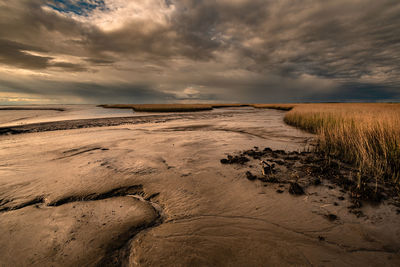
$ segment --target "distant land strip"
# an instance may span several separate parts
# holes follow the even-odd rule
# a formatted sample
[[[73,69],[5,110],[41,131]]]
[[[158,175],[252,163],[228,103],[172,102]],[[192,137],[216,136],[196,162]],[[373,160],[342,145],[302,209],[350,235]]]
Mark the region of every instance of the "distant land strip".
[[[22,107],[17,107],[11,106],[13,107],[9,107],[5,106],[7,107],[0,107],[0,110],[46,110],[55,111],[59,111],[61,112],[66,110],[64,108],[60,108],[44,107],[28,107],[20,106]]]
[[[263,108],[283,110],[287,111],[292,109],[294,105],[288,104],[242,104],[234,103],[226,104],[222,103],[220,104],[111,104],[99,105],[99,107],[108,108],[128,109],[132,109],[137,112],[191,112],[198,111],[211,110],[217,108],[242,107],[246,107]]]
[[[36,123],[23,125],[0,127],[0,135],[10,135],[28,133],[51,131],[98,127],[115,126],[126,124],[156,123],[160,123],[180,119],[203,119],[221,116],[231,116],[238,112],[227,112],[222,114],[216,113],[209,113],[195,114],[191,113],[185,114],[169,114],[145,116],[119,117],[89,119],[69,120],[49,122]]]

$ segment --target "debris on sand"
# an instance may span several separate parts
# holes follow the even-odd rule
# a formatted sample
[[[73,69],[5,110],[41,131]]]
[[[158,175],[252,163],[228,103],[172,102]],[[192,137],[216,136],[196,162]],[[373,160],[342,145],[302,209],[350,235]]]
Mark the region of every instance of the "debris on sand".
[[[362,217],[364,217],[365,216],[363,212],[361,210],[355,209],[349,209],[349,212],[355,215],[356,215],[357,218]]]
[[[354,200],[353,199],[352,204],[353,205],[349,206],[349,209],[358,209],[362,207],[362,203],[358,200]]]
[[[360,183],[359,185],[355,186],[353,186],[350,190],[350,196],[354,199],[365,200],[378,203],[384,198],[382,193],[382,189],[379,187],[375,188],[375,189],[370,186],[369,187],[367,183]]]
[[[322,186],[342,193],[330,203],[335,206],[340,206],[335,200],[343,201],[347,199],[352,202],[348,206],[349,212],[355,214],[357,217],[364,216],[361,210],[363,201],[378,203],[384,200],[391,198],[393,203],[398,203],[400,208],[400,200],[397,189],[391,184],[385,184],[377,186],[373,177],[369,177],[361,176],[358,170],[351,165],[317,152],[286,152],[282,150],[273,150],[267,147],[263,149],[255,147],[253,149],[242,151],[235,156],[229,155],[225,159],[221,159],[221,164],[244,164],[248,162],[248,172],[246,172],[246,178],[251,181],[258,180],[262,182],[265,187],[268,184],[290,184],[288,190],[291,195],[303,195],[308,186]],[[284,189],[276,187],[277,193],[282,193]],[[257,175],[252,174],[258,172],[261,166],[261,174]],[[345,194],[349,196],[345,198]],[[255,171],[249,172],[254,169]]]
[[[246,157],[241,155],[239,156],[233,156],[229,155],[228,154],[227,159],[222,159],[219,161],[223,164],[243,164],[249,161],[250,160]]]
[[[290,194],[299,195],[303,195],[304,193],[304,191],[302,187],[296,182],[292,183],[290,183],[289,192]]]
[[[338,216],[334,214],[328,214],[324,216],[330,221],[334,221],[338,219]]]
[[[229,164],[229,163],[228,159],[222,159],[219,161],[223,164]]]
[[[269,178],[263,177],[259,177],[261,178],[257,178],[261,181],[267,183],[280,183],[282,182],[275,177],[267,177]]]
[[[265,153],[262,151],[258,151],[258,149],[256,150],[251,150],[245,151],[244,150],[243,155],[246,155],[253,158],[254,159],[259,159],[263,156],[264,156]]]
[[[247,171],[246,174],[247,179],[252,181],[258,178],[256,177],[258,176],[253,175],[250,171]]]
[[[272,174],[274,171],[275,164],[270,164],[265,161],[261,161],[262,170],[262,174],[265,176]]]

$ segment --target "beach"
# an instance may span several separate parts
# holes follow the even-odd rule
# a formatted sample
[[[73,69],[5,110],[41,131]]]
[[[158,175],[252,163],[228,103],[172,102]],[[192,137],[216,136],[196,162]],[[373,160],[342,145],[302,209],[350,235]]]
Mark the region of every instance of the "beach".
[[[285,111],[237,107],[187,113],[135,113],[130,110],[104,109],[90,105],[73,106],[57,105],[58,110],[0,110],[0,236],[0,266],[7,266],[277,266],[339,266],[400,266],[400,209],[389,200],[374,204],[366,203],[354,209],[348,209],[353,204],[347,191],[330,178],[333,173],[319,173],[319,183],[312,183],[316,172],[306,173],[306,167],[315,167],[319,158],[312,153],[314,135],[286,125],[283,120]],[[274,181],[266,179],[261,161],[268,159],[274,162],[278,180]],[[300,194],[292,193],[293,183],[299,184],[304,191]],[[244,157],[247,161],[229,162],[234,156]],[[343,166],[343,172],[352,173],[351,167]]]

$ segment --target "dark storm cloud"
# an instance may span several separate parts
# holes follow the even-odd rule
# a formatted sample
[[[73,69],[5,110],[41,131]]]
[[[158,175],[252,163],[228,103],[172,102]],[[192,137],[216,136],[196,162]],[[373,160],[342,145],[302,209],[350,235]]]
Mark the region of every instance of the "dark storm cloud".
[[[85,58],[84,60],[95,65],[107,65],[115,63],[115,62],[116,61],[107,59],[99,58]]]
[[[64,70],[65,71],[78,72],[87,71],[87,68],[86,68],[80,64],[77,64],[65,62],[57,62],[49,65],[49,66],[54,67],[56,67]]]
[[[111,16],[113,21],[124,15],[121,25],[107,29],[97,22],[102,15],[107,16],[120,1],[76,0],[42,0],[34,1],[24,0],[10,1],[0,0],[0,63],[24,69],[47,69],[64,72],[99,73],[132,84],[132,94],[143,94],[140,90],[150,90],[152,98],[165,100],[164,93],[182,90],[194,84],[199,92],[192,98],[249,101],[284,101],[288,99],[336,99],[341,96],[350,99],[397,99],[400,91],[400,2],[391,0],[374,1],[344,0],[329,1],[317,0],[278,1],[266,0],[182,0],[126,2],[126,6],[134,4],[145,7],[139,17],[132,13]],[[86,91],[103,92],[107,87],[100,90],[97,83],[87,83]],[[71,92],[89,99],[90,94],[71,88]],[[123,94],[124,90],[116,90],[114,95]],[[67,61],[68,57],[81,60]],[[142,81],[138,81],[138,75],[143,76]],[[62,76],[55,78],[62,82]],[[183,98],[177,93],[176,99]],[[102,94],[96,94],[100,100]],[[158,90],[160,95],[154,94]]]
[[[8,40],[0,39],[0,61],[1,63],[19,67],[21,68],[36,69],[42,69],[48,66],[49,62],[52,58],[48,57],[44,57],[32,55],[26,52],[27,51],[39,52],[43,52],[43,49],[37,48]]]
[[[31,69],[35,70],[44,69],[51,67],[56,67],[64,70],[71,71],[75,72],[86,71],[87,69],[79,64],[76,64],[64,62],[59,62],[51,63],[52,57],[39,56],[30,54],[30,52],[36,52],[45,53],[46,51],[39,48],[15,42],[7,40],[0,39],[0,63],[6,64],[15,67],[26,69]]]
[[[16,93],[20,93],[34,95],[41,95],[45,98],[55,98],[59,97],[65,99],[73,99],[77,96],[80,98],[85,99],[89,103],[150,103],[155,99],[159,99],[162,101],[177,100],[173,94],[164,93],[154,90],[147,85],[115,84],[107,85],[103,84],[79,82],[64,82],[50,81],[36,80],[27,82],[25,81],[17,81],[7,82],[6,86]]]

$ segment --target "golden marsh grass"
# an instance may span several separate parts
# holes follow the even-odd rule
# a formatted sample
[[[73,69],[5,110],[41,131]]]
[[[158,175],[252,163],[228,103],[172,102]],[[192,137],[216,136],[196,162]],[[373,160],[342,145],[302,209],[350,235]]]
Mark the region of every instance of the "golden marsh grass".
[[[318,135],[318,149],[328,155],[336,157],[353,164],[358,167],[362,174],[375,177],[379,181],[385,181],[394,182],[398,187],[400,175],[400,104],[372,104],[362,103],[358,104],[348,103],[338,103],[336,104],[295,104],[293,109],[285,115],[284,121],[290,125],[295,126]]]

